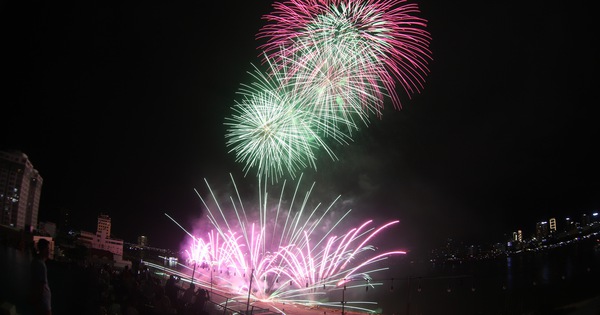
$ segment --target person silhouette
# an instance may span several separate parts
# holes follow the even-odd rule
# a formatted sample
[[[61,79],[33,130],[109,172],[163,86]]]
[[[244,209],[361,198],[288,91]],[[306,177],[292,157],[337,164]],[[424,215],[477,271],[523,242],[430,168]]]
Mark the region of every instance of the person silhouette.
[[[208,291],[202,288],[200,288],[196,293],[195,299],[193,304],[194,314],[201,315],[206,313],[205,310],[205,306],[209,299]]]
[[[190,307],[192,304],[194,300],[195,290],[195,284],[191,283],[187,289],[184,292],[182,300],[182,303],[184,307]]]
[[[46,261],[48,260],[50,252],[49,241],[42,238],[37,243],[37,252],[32,262],[31,266],[32,278],[31,276],[32,284],[31,290],[32,303],[34,310],[34,314],[45,315],[52,315],[51,306],[51,291],[48,282]]]
[[[169,299],[173,307],[177,308],[179,303],[178,298],[179,287],[177,285],[177,278],[172,274],[171,274],[165,285],[165,294]]]

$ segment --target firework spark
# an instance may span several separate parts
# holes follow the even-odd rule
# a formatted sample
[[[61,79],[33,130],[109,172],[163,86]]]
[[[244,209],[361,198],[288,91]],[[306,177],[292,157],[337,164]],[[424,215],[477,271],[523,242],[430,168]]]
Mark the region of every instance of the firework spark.
[[[339,51],[336,54],[359,59],[357,71],[371,73],[365,77],[375,76],[382,83],[372,87],[377,90],[376,95],[388,94],[396,108],[400,108],[400,100],[395,91],[396,79],[409,97],[422,89],[425,77],[429,71],[427,66],[432,57],[429,49],[430,35],[426,30],[426,21],[416,15],[420,12],[416,4],[407,3],[403,0],[290,0],[273,4],[274,11],[262,17],[269,22],[258,32],[257,37],[268,41],[258,48],[278,63],[295,60],[297,55],[310,55],[310,51],[314,49]],[[382,106],[381,103],[365,103],[365,107]]]
[[[265,301],[281,301],[334,306],[339,307],[339,302],[328,302],[323,300],[329,290],[338,290],[350,281],[362,282],[358,286],[377,286],[382,284],[373,281],[372,275],[389,269],[378,264],[393,255],[403,255],[405,251],[397,250],[377,253],[377,248],[371,243],[382,233],[399,222],[393,221],[375,227],[371,219],[346,231],[342,227],[342,221],[349,215],[350,209],[340,216],[333,214],[339,196],[323,209],[322,204],[318,202],[314,207],[308,206],[312,202],[310,196],[315,184],[302,196],[299,192],[302,174],[299,179],[289,202],[285,200],[285,180],[280,193],[273,205],[268,200],[267,185],[259,181],[259,192],[258,209],[246,210],[232,176],[230,175],[237,197],[229,197],[225,207],[205,180],[211,198],[206,199],[197,193],[206,209],[211,229],[203,235],[195,235],[188,233],[191,237],[191,243],[187,250],[189,262],[200,266],[217,274],[210,282],[242,297],[250,291],[253,298]],[[369,310],[359,304],[350,307],[365,310]],[[258,213],[258,218],[250,218],[250,213]]]

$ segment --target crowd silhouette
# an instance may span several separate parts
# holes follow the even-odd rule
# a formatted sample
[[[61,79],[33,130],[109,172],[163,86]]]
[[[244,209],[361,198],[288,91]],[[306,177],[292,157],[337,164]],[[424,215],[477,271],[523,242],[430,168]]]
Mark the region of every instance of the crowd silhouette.
[[[102,315],[106,314],[129,315],[208,315],[207,302],[211,300],[208,291],[200,287],[197,290],[195,285],[184,282],[172,274],[163,285],[163,279],[149,271],[147,267],[143,265],[130,267],[126,266],[122,269],[117,269],[107,264],[99,267],[88,266],[91,272],[97,276],[97,282],[96,289],[97,295],[93,300],[97,301],[98,314]]]

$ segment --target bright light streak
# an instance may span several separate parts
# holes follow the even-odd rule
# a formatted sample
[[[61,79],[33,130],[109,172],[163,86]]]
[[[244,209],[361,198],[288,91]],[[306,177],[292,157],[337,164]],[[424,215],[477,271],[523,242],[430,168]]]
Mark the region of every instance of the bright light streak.
[[[258,181],[258,209],[247,208],[236,188],[235,197],[219,199],[205,179],[209,194],[208,199],[196,191],[204,206],[211,228],[202,235],[191,235],[190,244],[186,250],[189,264],[195,264],[204,270],[199,277],[206,282],[209,275],[213,285],[242,297],[247,294],[250,287],[252,298],[264,301],[277,301],[339,306],[339,302],[326,302],[327,291],[338,290],[340,281],[354,281],[356,285],[374,287],[381,284],[373,281],[373,275],[389,269],[382,265],[388,257],[406,254],[401,250],[379,252],[373,242],[383,233],[400,222],[395,220],[375,227],[371,219],[358,226],[345,229],[342,221],[349,215],[350,209],[337,216],[337,202],[341,196],[335,198],[325,207],[319,201],[312,207],[311,193],[314,187],[314,182],[303,196],[300,192],[301,174],[290,200],[285,199],[286,182],[282,183],[280,197],[269,200],[266,182]],[[360,309],[364,307],[355,305],[346,307]],[[237,187],[231,174],[232,186]]]

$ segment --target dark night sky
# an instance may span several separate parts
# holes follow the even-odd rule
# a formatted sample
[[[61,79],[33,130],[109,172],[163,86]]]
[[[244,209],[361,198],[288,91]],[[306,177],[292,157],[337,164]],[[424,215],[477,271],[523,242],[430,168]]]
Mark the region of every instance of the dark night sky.
[[[2,75],[1,148],[23,150],[44,178],[39,220],[55,220],[57,207],[70,208],[80,228],[94,231],[98,213],[108,213],[113,219],[113,234],[130,242],[145,233],[156,247],[177,247],[185,234],[163,214],[167,212],[187,227],[203,213],[194,187],[206,194],[205,177],[213,187],[226,187],[231,172],[242,187],[255,181],[253,175],[243,178],[242,167],[226,149],[223,122],[235,100],[239,83],[249,83],[248,71],[258,60],[256,33],[264,23],[260,16],[271,11],[271,0],[212,3],[155,1],[129,2],[53,2],[3,1],[0,5],[0,19],[3,57],[0,70]],[[591,2],[527,1],[424,1],[418,2],[432,36],[430,73],[422,92],[409,99],[402,93],[403,110],[387,109],[382,119],[361,130],[350,146],[336,148],[337,163],[323,156],[318,162],[318,173],[307,169],[303,183],[317,182],[313,196],[328,201],[340,194],[357,217],[401,220],[394,238],[401,247],[414,250],[441,245],[448,236],[473,243],[502,240],[503,234],[519,228],[531,234],[537,220],[600,209],[600,169],[596,152],[600,132],[597,101],[598,36]]]

